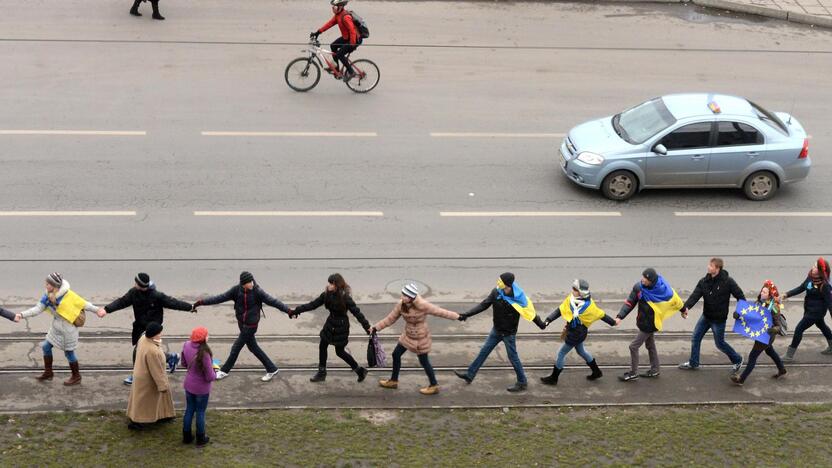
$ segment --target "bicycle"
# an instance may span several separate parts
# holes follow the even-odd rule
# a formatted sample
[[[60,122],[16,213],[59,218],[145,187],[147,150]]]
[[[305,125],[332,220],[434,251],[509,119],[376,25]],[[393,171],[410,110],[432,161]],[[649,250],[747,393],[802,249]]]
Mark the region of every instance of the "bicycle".
[[[345,69],[339,66],[335,59],[329,60],[335,53],[323,49],[317,39],[310,38],[309,47],[302,51],[309,53],[309,57],[302,57],[292,60],[287,66],[285,72],[285,79],[288,86],[292,89],[299,92],[305,92],[314,88],[320,80],[322,68],[337,80],[342,80]],[[347,59],[355,72],[353,78],[345,83],[348,88],[357,93],[367,93],[376,87],[380,78],[380,73],[376,64],[368,59],[360,59],[352,61],[347,54]]]

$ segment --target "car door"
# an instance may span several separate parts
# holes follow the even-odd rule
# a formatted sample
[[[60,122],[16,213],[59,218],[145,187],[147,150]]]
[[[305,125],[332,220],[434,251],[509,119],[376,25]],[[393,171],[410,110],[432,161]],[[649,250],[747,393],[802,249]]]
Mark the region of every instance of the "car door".
[[[740,178],[743,170],[765,154],[765,143],[763,133],[753,126],[744,122],[732,121],[717,121],[716,143],[712,150],[707,179],[707,184],[717,186],[736,186],[741,183]]]
[[[706,184],[706,178],[711,150],[711,146],[714,120],[696,122],[683,125],[669,132],[657,142],[666,148],[668,154],[662,154],[651,152],[645,159],[645,166],[647,185],[655,187],[671,187],[702,186]]]

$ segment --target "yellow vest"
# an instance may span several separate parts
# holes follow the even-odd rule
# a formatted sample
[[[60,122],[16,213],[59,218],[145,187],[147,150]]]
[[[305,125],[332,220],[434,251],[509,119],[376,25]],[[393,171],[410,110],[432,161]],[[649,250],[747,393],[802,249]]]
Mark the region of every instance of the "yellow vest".
[[[596,305],[594,301],[590,297],[590,304],[578,317],[581,322],[585,327],[589,328],[591,324],[599,320],[605,316],[605,312]],[[568,296],[562,303],[559,308],[561,315],[566,322],[571,322],[574,316],[570,306],[570,299]]]
[[[61,298],[56,310],[52,303],[48,303],[50,310],[55,312],[70,323],[73,323],[78,317],[85,306],[87,301],[78,295],[74,291],[70,290]]]

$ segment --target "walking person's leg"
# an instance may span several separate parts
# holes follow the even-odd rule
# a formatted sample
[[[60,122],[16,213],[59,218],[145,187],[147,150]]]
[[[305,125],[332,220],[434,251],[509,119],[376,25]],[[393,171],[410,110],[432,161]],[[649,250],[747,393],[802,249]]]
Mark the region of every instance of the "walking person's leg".
[[[352,355],[346,350],[346,344],[341,346],[336,346],[336,355],[349,365],[352,370],[357,374],[358,378],[358,382],[362,382],[365,378],[367,374],[367,370],[363,367],[359,365]]]
[[[684,363],[679,366],[680,369],[695,369],[699,367],[700,363],[700,355],[701,343],[709,327],[708,320],[702,315],[696,323],[691,339],[691,350],[689,359],[687,363]]]
[[[66,386],[70,386],[80,384],[82,379],[80,372],[79,363],[76,355],[73,349],[69,351],[64,351],[65,356],[67,359],[71,372],[71,377],[62,383]]]
[[[159,0],[150,0],[153,12],[152,17],[154,19],[158,20],[162,20],[166,19],[160,14],[158,3],[159,5]]]
[[[814,320],[804,316],[798,323],[794,331],[793,338],[790,345],[787,349],[786,355],[782,358],[784,362],[790,362],[794,360],[795,353],[802,340],[803,335],[806,330],[814,324]]]
[[[768,346],[755,341],[742,374],[737,377],[736,374],[732,375],[732,379],[735,383],[742,384],[752,372],[756,365],[758,358]]]
[[[775,364],[778,370],[778,372],[771,377],[775,378],[779,378],[787,373],[783,362],[781,358],[775,349],[771,344],[765,351]]]
[[[139,13],[138,8],[142,0],[134,0],[133,5],[130,10],[130,14],[134,16],[142,16],[140,12]]]
[[[629,347],[631,360],[631,364],[630,371],[619,377],[620,380],[625,381],[633,380],[638,378],[639,360],[639,352],[641,347],[649,335],[645,332],[639,331],[634,340],[630,343]]]
[[[586,376],[587,380],[596,380],[602,377],[603,375],[602,371],[599,368],[595,359],[591,354],[585,347],[585,342],[581,342],[576,346],[576,350],[578,353],[585,361],[592,371],[590,375]]]
[[[645,345],[647,349],[651,367],[649,372],[641,376],[646,376],[655,377],[659,375],[660,371],[660,363],[658,354],[655,342],[655,333],[649,333],[649,335],[645,340]]]
[[[552,374],[540,378],[541,382],[548,385],[557,385],[559,378],[564,366],[566,355],[574,348],[567,343],[563,343],[558,351],[553,368]]]
[[[510,392],[524,391],[527,386],[527,380],[516,346],[516,335],[507,335],[502,338],[502,340],[506,348],[508,357],[514,369],[516,376],[516,383],[507,389]]]
[[[465,380],[470,383],[477,375],[478,371],[485,362],[490,354],[501,340],[495,329],[492,329],[477,356],[468,368],[466,374],[457,373],[457,376]]]
[[[35,379],[42,381],[50,380],[54,377],[53,370],[53,355],[52,350],[53,346],[48,340],[44,340],[41,344],[43,354],[44,366],[44,370],[42,374]]]
[[[246,331],[246,346],[253,355],[259,360],[266,370],[267,374],[260,380],[269,381],[279,370],[277,366],[272,361],[259,345],[256,339],[256,333],[257,329],[251,328]]]
[[[185,390],[186,398],[186,408],[183,417],[183,443],[187,444],[193,441],[192,423],[194,414],[196,410],[196,396]]]
[[[244,335],[245,328],[241,326],[240,329],[240,333],[233,343],[228,357],[221,367],[220,371],[224,374],[228,374],[234,366],[241,350],[245,346],[247,337]],[[218,376],[218,380],[223,377]]]
[[[429,382],[429,387],[421,389],[420,392],[423,394],[430,395],[438,393],[438,384],[436,379],[435,372],[433,368],[429,359],[429,355],[426,353],[418,355],[418,359],[426,374],[428,378]]]
[[[582,357],[585,361],[588,364],[594,360],[593,356],[589,352],[589,351],[585,349],[584,342],[576,344],[575,349],[578,355]]]
[[[319,357],[318,368],[317,372],[314,376],[310,378],[310,382],[320,382],[325,381],[327,374],[327,367],[328,349],[329,343],[322,338],[321,338],[319,342]]]
[[[400,343],[398,343],[392,354],[393,362],[393,366],[390,379],[386,380],[380,380],[379,383],[382,387],[389,388],[397,388],[400,370],[401,368],[401,361],[402,355],[406,352],[406,348]]]
[[[741,356],[735,350],[731,345],[726,342],[725,337],[726,322],[712,322],[710,324],[710,328],[712,332],[715,346],[728,357],[733,366],[733,372],[738,373],[742,366],[743,360]]]

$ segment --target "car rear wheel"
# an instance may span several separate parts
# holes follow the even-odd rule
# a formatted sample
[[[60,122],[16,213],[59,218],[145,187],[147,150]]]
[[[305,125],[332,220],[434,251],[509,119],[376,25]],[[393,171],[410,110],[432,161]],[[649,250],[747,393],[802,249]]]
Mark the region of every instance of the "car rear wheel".
[[[619,201],[623,201],[629,199],[637,192],[638,186],[638,180],[634,173],[624,170],[620,170],[611,173],[604,178],[601,186],[601,190],[604,196],[609,199]]]
[[[764,201],[772,198],[778,189],[778,182],[776,177],[773,173],[766,171],[760,171],[752,174],[747,178],[743,186],[744,193],[748,199],[755,201]]]

